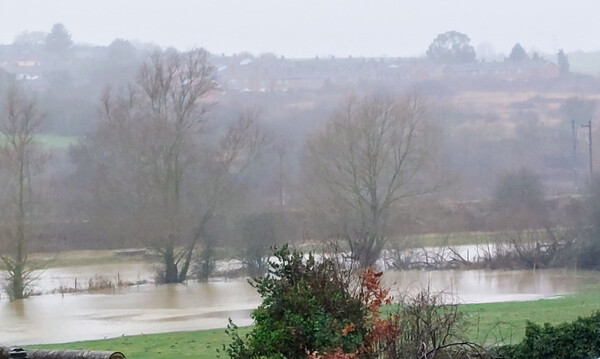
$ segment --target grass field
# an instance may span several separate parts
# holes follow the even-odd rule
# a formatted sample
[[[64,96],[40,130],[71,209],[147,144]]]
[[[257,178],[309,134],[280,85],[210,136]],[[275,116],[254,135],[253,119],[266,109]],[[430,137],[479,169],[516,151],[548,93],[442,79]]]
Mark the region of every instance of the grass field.
[[[184,358],[211,359],[216,357],[218,349],[222,348],[223,344],[228,343],[228,338],[223,329],[184,332],[177,332],[158,334],[143,335],[93,341],[50,345],[42,345],[36,347],[51,349],[77,349],[109,351],[119,351],[124,353],[128,359],[153,359]],[[249,328],[240,328],[241,333],[247,332]]]
[[[151,254],[152,250],[148,248],[147,254],[121,255],[117,254],[114,250],[74,250],[58,252],[34,253],[30,254],[29,258],[33,267],[47,268],[92,265],[127,263],[133,263],[150,262],[154,260]],[[217,260],[235,258],[235,248],[215,248],[214,258]],[[2,269],[2,263],[0,263],[0,269]]]
[[[113,250],[95,250],[93,251],[69,251],[53,253],[33,253],[29,255],[29,265],[33,268],[44,269],[61,267],[80,266],[89,266],[107,264],[130,263],[141,263],[149,260],[144,255],[133,255],[129,256],[117,255]],[[4,263],[0,261],[0,271],[5,269]]]
[[[31,265],[36,268],[64,267],[107,264],[130,263],[135,262],[137,263],[147,261],[144,255],[132,255],[126,256],[117,254],[112,250],[82,250],[78,251],[69,251],[53,253],[34,253],[30,255]]]
[[[66,136],[47,134],[44,134],[36,136],[36,140],[41,144],[48,147],[56,148],[60,149],[61,148],[66,148],[73,144],[77,143],[77,137],[73,136]]]
[[[557,298],[523,302],[514,302],[479,304],[463,305],[461,310],[465,313],[471,325],[467,331],[467,337],[476,342],[494,343],[501,341],[508,343],[520,342],[524,335],[525,324],[527,320],[537,323],[546,323],[557,324],[562,322],[575,320],[580,316],[587,316],[600,309],[600,286],[595,285],[587,287],[582,293]]]
[[[66,136],[50,134],[41,134],[35,136],[36,142],[46,148],[57,149],[65,149],[72,145],[77,143],[78,137],[74,136]],[[5,138],[4,136],[0,136],[0,145],[4,144]]]
[[[214,358],[216,354],[215,349],[224,343],[227,338],[223,330],[210,330],[198,332],[179,332],[150,335],[144,335],[111,339],[65,344],[45,346],[39,346],[43,348],[101,350],[121,351],[129,358],[133,359],[138,358],[150,359],[167,358]]]
[[[554,299],[549,299],[527,302],[518,302],[462,305],[460,310],[464,313],[470,325],[467,334],[470,340],[477,342],[497,343],[501,338],[506,343],[514,343],[520,341],[524,334],[524,328],[527,320],[539,323],[548,322],[554,324],[575,319],[579,316],[585,316],[600,309],[600,286],[591,286],[581,293]],[[215,358],[217,354],[216,350],[229,341],[223,329],[132,336],[93,341],[37,346],[42,348],[59,349],[75,349],[121,351],[130,359],[188,358],[192,359],[210,359]],[[241,328],[242,333],[250,329]]]

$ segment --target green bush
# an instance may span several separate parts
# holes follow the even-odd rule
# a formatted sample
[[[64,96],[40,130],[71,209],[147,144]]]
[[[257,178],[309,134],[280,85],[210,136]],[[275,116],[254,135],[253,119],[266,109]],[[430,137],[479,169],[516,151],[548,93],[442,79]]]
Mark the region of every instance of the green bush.
[[[339,266],[335,260],[325,258],[317,261],[311,253],[306,259],[302,254],[285,246],[274,254],[275,260],[270,260],[268,274],[264,277],[255,279],[252,283],[263,299],[263,303],[253,312],[254,326],[251,332],[243,338],[240,337],[234,324],[230,323],[227,331],[233,342],[222,349],[230,358],[239,359],[262,358],[278,359],[283,358],[291,359],[306,358],[308,353],[329,351],[340,348],[345,352],[354,352],[362,343],[366,332],[364,318],[366,313],[359,299],[350,293],[347,278],[349,278],[347,271]]]
[[[570,323],[565,323],[555,326],[548,324],[542,326],[529,322],[527,324],[525,338],[520,344],[501,347],[498,353],[505,359],[590,359],[600,357],[600,312],[597,312],[588,317],[581,317]]]

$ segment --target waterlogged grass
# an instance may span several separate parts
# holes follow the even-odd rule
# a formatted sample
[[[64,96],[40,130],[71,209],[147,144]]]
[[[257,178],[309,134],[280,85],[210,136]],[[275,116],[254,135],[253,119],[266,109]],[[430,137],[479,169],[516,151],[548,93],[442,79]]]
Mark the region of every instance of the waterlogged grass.
[[[32,267],[39,267],[44,268],[95,265],[129,263],[156,262],[161,260],[152,257],[151,250],[146,250],[147,254],[139,254],[131,255],[119,254],[113,250],[79,250],[77,251],[68,251],[52,253],[34,253],[30,255],[30,259]],[[214,259],[218,260],[234,258],[233,249],[215,248]]]
[[[119,255],[111,250],[91,250],[87,251],[70,251],[55,253],[36,253],[31,255],[30,259],[33,267],[40,267],[44,268],[77,266],[109,264],[128,263],[139,263],[147,261],[146,257],[143,255]]]
[[[29,255],[29,262],[31,267],[43,269],[60,267],[81,266],[90,266],[108,264],[131,263],[156,262],[156,259],[150,254],[142,254],[128,255],[118,254],[113,250],[74,250],[72,251],[37,253],[33,253]],[[215,260],[228,259],[233,257],[233,249],[217,248],[215,251]],[[2,261],[0,262],[0,270],[4,269]]]
[[[474,245],[483,245],[507,243],[516,236],[520,236],[525,240],[529,234],[540,230],[531,230],[519,232],[512,231],[490,232],[465,232],[442,234],[444,233],[435,233],[393,238],[389,241],[388,246],[389,249],[404,248],[438,247],[447,246]],[[555,233],[560,233],[561,229],[554,229]]]
[[[507,232],[467,232],[463,233],[441,234],[426,234],[414,236],[410,236],[405,238],[398,238],[394,241],[402,246],[403,245],[408,248],[432,247],[447,246],[470,245],[480,245],[494,243],[499,243],[506,240],[507,236]],[[393,247],[394,243],[391,244]]]
[[[61,349],[113,351],[119,351],[124,353],[128,359],[160,359],[177,358],[212,359],[217,357],[217,349],[221,349],[224,344],[229,342],[228,338],[223,329],[184,332],[178,332],[132,336],[101,340],[49,345],[31,346],[46,349]],[[240,333],[246,333],[250,328],[241,328]]]
[[[117,255],[114,251],[106,250],[97,250],[95,251],[72,251],[53,253],[35,253],[30,255],[28,261],[28,266],[31,268],[44,270],[50,268],[68,267],[77,266],[89,266],[110,264],[131,263],[144,263],[152,260],[143,255]],[[0,270],[6,270],[4,263],[0,261]]]
[[[474,342],[492,344],[519,342],[523,338],[525,325],[527,320],[539,323],[550,323],[555,324],[576,319],[580,316],[586,316],[600,309],[600,286],[596,285],[588,287],[581,293],[558,298],[526,302],[516,302],[461,305],[459,310],[464,313],[470,325],[467,331],[468,338]],[[223,329],[131,336],[93,341],[36,346],[42,348],[119,351],[123,352],[129,359],[159,359],[170,358],[211,359],[217,357],[217,349],[230,342]],[[242,334],[248,332],[250,327],[239,329]]]
[[[467,245],[485,245],[505,242],[509,241],[510,235],[514,232],[465,232],[461,233],[451,233],[447,234],[441,233],[434,233],[397,237],[392,237],[386,244],[386,248],[391,250],[430,247],[437,247]],[[341,239],[334,242],[321,242],[317,241],[305,243],[297,246],[302,252],[313,251],[319,253],[323,251],[327,252],[335,249],[343,251],[349,251],[347,240]]]
[[[30,256],[33,266],[47,268],[58,267],[124,263],[148,261],[143,255],[129,256],[121,256],[110,250],[90,250],[88,251],[68,251],[57,253],[35,253]],[[410,248],[484,244],[499,243],[508,239],[511,232],[470,232],[468,233],[457,233],[449,235],[443,234],[428,234],[392,239],[389,244],[389,248]],[[236,248],[229,248],[217,247],[215,251],[215,260],[234,258],[236,254]],[[300,245],[299,249],[303,251],[314,251],[318,253],[324,250],[332,250],[331,246],[318,242]],[[339,250],[348,250],[346,242],[340,241]],[[58,136],[48,136],[49,139],[53,137],[65,138]]]

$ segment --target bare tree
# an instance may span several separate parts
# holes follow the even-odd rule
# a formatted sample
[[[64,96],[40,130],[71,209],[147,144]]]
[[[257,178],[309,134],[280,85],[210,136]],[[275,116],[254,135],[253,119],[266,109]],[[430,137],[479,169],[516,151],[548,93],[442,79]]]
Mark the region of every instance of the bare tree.
[[[220,142],[206,136],[218,134],[213,126],[209,126],[205,114],[213,105],[208,96],[216,89],[215,76],[206,51],[199,49],[184,53],[173,51],[154,53],[141,68],[138,80],[118,95],[107,92],[102,101],[102,120],[96,132],[87,138],[83,146],[90,146],[90,156],[95,158],[95,169],[91,171],[101,184],[97,198],[107,196],[113,200],[106,203],[105,210],[116,224],[121,222],[123,228],[128,228],[156,248],[162,263],[158,279],[168,283],[181,282],[187,279],[196,246],[200,242],[204,243],[204,255],[211,254],[212,246],[206,235],[206,227],[235,181],[236,176],[243,171],[262,149],[266,142],[256,123],[257,112],[247,112],[225,130]],[[121,214],[120,219],[112,214],[113,210]]]
[[[32,278],[32,269],[29,264],[27,245],[31,235],[29,223],[33,208],[32,174],[41,170],[44,160],[43,156],[36,152],[35,143],[35,137],[44,117],[39,114],[35,99],[24,92],[21,88],[15,86],[9,90],[6,99],[5,108],[0,118],[0,130],[3,137],[0,154],[1,158],[3,182],[3,210],[6,214],[3,219],[4,236],[11,249],[8,254],[4,254],[0,256],[8,273],[8,291],[11,299],[23,299],[27,294],[27,290]]]
[[[206,233],[207,225],[213,217],[224,205],[229,194],[244,172],[268,144],[267,137],[257,124],[259,113],[256,109],[249,109],[241,113],[236,121],[228,127],[219,144],[216,148],[209,152],[210,156],[204,160],[204,166],[197,170],[204,172],[203,176],[196,171],[197,177],[205,178],[193,188],[196,194],[192,196],[198,201],[194,207],[197,215],[193,217],[193,232],[190,239],[179,255],[182,262],[180,273],[186,273],[190,267],[196,245],[201,242],[203,250],[199,263],[201,269],[197,272],[200,280],[207,280],[212,267],[211,262],[214,246],[213,238]]]
[[[208,53],[202,49],[181,54],[176,52],[158,53],[152,54],[150,60],[142,66],[137,84],[140,88],[139,107],[143,130],[148,140],[142,147],[143,170],[147,175],[154,202],[151,206],[157,210],[162,229],[157,244],[164,261],[164,282],[182,282],[187,277],[187,269],[178,273],[178,258],[174,248],[184,233],[182,211],[182,188],[184,184],[184,176],[195,159],[190,150],[195,137],[203,134],[206,119],[204,115],[207,109],[205,98],[215,88],[214,71],[208,60]]]
[[[315,135],[308,141],[305,159],[308,198],[321,218],[329,218],[338,224],[338,230],[348,241],[352,255],[362,266],[370,266],[375,263],[389,235],[387,223],[391,213],[397,209],[404,199],[432,191],[437,187],[426,179],[424,174],[433,153],[432,128],[428,120],[426,103],[419,96],[411,95],[398,100],[382,96],[373,96],[360,99],[352,97],[345,101],[330,118],[325,129]]]

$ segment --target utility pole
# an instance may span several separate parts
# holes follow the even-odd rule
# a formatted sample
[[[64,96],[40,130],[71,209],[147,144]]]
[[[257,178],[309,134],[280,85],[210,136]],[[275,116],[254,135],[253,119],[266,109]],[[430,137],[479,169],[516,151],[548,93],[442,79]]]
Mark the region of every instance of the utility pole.
[[[582,125],[580,126],[588,129],[588,135],[589,155],[589,161],[590,181],[590,185],[593,178],[593,167],[592,146],[592,131],[591,118],[586,125]]]
[[[572,146],[573,154],[572,152],[573,158],[573,166],[572,164],[573,172],[573,178],[574,184],[576,191],[579,187],[578,180],[577,161],[577,157],[576,153],[577,145],[576,147],[577,141],[577,135],[576,131],[575,122],[574,120],[571,121],[572,127],[572,132],[573,148]]]

